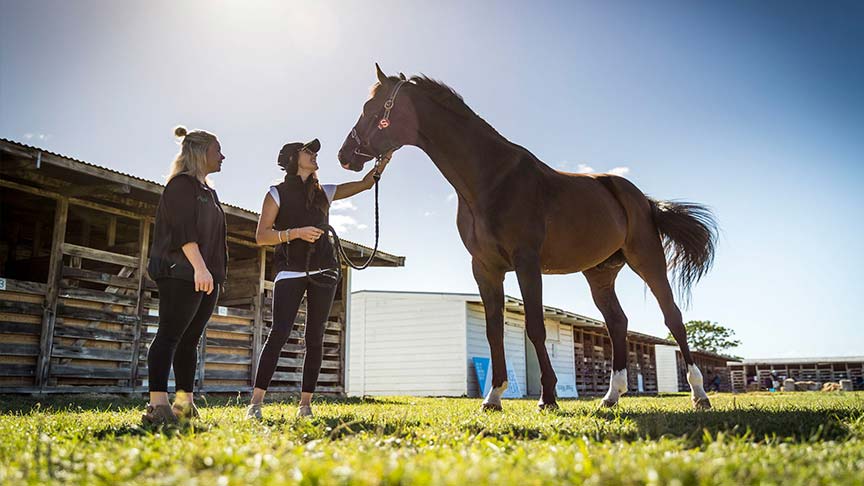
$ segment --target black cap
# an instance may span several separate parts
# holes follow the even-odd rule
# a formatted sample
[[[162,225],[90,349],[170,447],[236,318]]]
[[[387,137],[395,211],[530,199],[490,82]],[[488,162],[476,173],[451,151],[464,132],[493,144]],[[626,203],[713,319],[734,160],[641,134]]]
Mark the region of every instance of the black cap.
[[[320,143],[317,138],[306,143],[296,142],[285,144],[280,151],[278,158],[279,163],[283,164],[286,162],[297,153],[305,149],[311,150],[313,152],[317,153],[320,149]]]

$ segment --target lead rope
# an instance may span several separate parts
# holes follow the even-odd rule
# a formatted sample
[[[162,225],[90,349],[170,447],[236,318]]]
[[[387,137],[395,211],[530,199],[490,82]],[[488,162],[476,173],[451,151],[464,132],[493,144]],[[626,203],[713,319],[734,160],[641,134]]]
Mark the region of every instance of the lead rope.
[[[315,246],[310,244],[307,251],[305,269],[307,281],[317,286],[328,286],[337,282],[342,278],[342,264],[345,263],[352,268],[356,270],[362,270],[368,267],[372,262],[376,256],[379,242],[379,187],[380,174],[376,173],[374,176],[374,207],[375,229],[375,241],[372,253],[364,263],[360,264],[354,263],[347,254],[335,229],[330,224],[322,224],[317,227],[332,235],[336,249],[336,255],[338,264],[336,269],[327,269],[319,274],[328,279],[328,281],[322,282],[316,281],[309,272],[309,266],[311,262],[311,257],[315,250]],[[380,160],[380,156],[376,161],[376,170]]]

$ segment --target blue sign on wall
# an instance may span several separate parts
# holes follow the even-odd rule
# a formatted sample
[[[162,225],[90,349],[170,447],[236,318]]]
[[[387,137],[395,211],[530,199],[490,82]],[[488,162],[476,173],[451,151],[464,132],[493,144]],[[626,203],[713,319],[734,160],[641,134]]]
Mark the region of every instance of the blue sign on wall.
[[[481,391],[481,396],[485,397],[491,388],[492,373],[491,372],[491,362],[490,358],[482,357],[472,357],[477,378]],[[520,398],[522,395],[514,370],[508,366],[507,371],[508,388],[502,396],[504,398]]]

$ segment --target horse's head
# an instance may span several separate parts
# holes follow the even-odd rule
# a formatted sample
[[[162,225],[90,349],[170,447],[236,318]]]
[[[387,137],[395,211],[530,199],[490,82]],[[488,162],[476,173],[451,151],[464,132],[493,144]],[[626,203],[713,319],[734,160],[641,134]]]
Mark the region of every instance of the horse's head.
[[[359,172],[368,161],[413,142],[417,129],[417,123],[412,104],[406,92],[410,82],[402,75],[395,77],[387,77],[376,63],[377,83],[372,87],[371,95],[364,105],[359,119],[349,133],[338,153],[338,159],[343,168]]]

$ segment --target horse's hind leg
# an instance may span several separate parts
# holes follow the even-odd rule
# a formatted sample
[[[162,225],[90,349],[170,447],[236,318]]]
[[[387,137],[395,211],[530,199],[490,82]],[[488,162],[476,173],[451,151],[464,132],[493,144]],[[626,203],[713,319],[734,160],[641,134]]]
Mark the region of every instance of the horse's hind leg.
[[[655,230],[645,231],[643,235],[628,242],[624,249],[624,254],[629,265],[646,283],[657,300],[663,314],[666,326],[668,327],[679,347],[687,367],[687,379],[691,389],[691,399],[697,409],[711,409],[710,401],[704,389],[702,376],[700,371],[693,361],[686,338],[686,330],[684,326],[681,312],[674,300],[673,293],[667,275],[667,263],[660,239]]]
[[[589,284],[595,304],[603,315],[612,344],[613,352],[613,369],[610,379],[609,389],[601,402],[603,406],[610,407],[616,405],[621,395],[626,393],[628,384],[627,371],[627,330],[628,320],[621,307],[616,294],[614,285],[617,276],[624,263],[622,259],[609,260],[598,266],[583,272]]]

